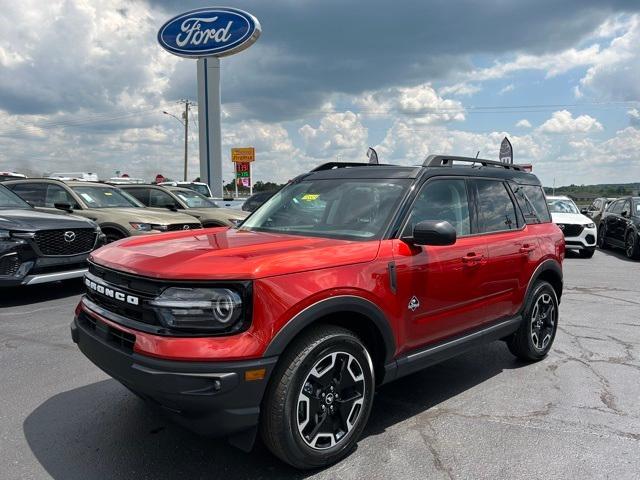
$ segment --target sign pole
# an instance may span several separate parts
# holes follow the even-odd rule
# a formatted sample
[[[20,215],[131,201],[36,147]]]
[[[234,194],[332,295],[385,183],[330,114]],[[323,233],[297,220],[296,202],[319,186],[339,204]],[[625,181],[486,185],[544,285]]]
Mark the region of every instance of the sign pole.
[[[214,198],[223,198],[222,161],[221,108],[220,70],[220,59],[216,57],[204,57],[197,60],[198,106],[199,119],[199,140],[200,174],[201,180],[210,186]]]

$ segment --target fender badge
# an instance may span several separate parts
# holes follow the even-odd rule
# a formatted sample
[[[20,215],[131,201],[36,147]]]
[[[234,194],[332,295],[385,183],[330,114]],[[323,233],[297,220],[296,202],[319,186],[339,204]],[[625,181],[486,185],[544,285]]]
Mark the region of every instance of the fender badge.
[[[410,301],[408,305],[408,307],[411,311],[415,311],[420,305],[420,303],[417,297],[415,296],[413,296]]]

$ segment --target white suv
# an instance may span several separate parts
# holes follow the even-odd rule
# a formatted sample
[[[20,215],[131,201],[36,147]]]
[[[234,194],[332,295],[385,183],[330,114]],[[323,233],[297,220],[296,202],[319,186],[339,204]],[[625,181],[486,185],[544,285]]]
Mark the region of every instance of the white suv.
[[[580,212],[573,200],[565,196],[547,196],[547,203],[554,223],[558,225],[564,234],[567,249],[578,251],[581,257],[586,258],[591,258],[595,252],[597,237],[597,231],[596,226],[592,219],[580,213]]]

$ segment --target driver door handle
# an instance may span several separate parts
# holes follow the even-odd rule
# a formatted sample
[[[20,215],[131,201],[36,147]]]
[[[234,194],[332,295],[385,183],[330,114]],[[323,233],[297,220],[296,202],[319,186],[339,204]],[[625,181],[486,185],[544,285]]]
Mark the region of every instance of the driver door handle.
[[[523,254],[528,254],[535,250],[536,247],[528,244],[524,244],[519,250],[520,253]]]
[[[473,252],[470,252],[462,258],[463,263],[470,265],[474,265],[478,264],[484,259],[484,255],[482,254],[477,254]]]

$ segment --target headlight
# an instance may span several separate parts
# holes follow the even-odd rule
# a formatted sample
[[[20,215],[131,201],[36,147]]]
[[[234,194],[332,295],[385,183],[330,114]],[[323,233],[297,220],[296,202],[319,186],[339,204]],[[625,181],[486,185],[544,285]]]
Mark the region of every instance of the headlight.
[[[588,223],[590,224],[586,224],[585,227],[586,228],[595,228],[595,223]]]
[[[146,223],[142,223],[130,222],[130,224],[135,230],[139,231],[148,232],[154,230],[161,231],[165,231],[168,229],[167,225],[162,225]]]
[[[147,223],[138,223],[130,222],[130,224],[135,230],[140,231],[151,231],[152,227],[151,224]]]
[[[243,309],[242,298],[238,292],[228,288],[191,288],[169,287],[160,296],[149,302],[159,316],[163,324],[168,328],[181,329],[188,329],[204,331],[213,331],[230,330],[242,319]]]

